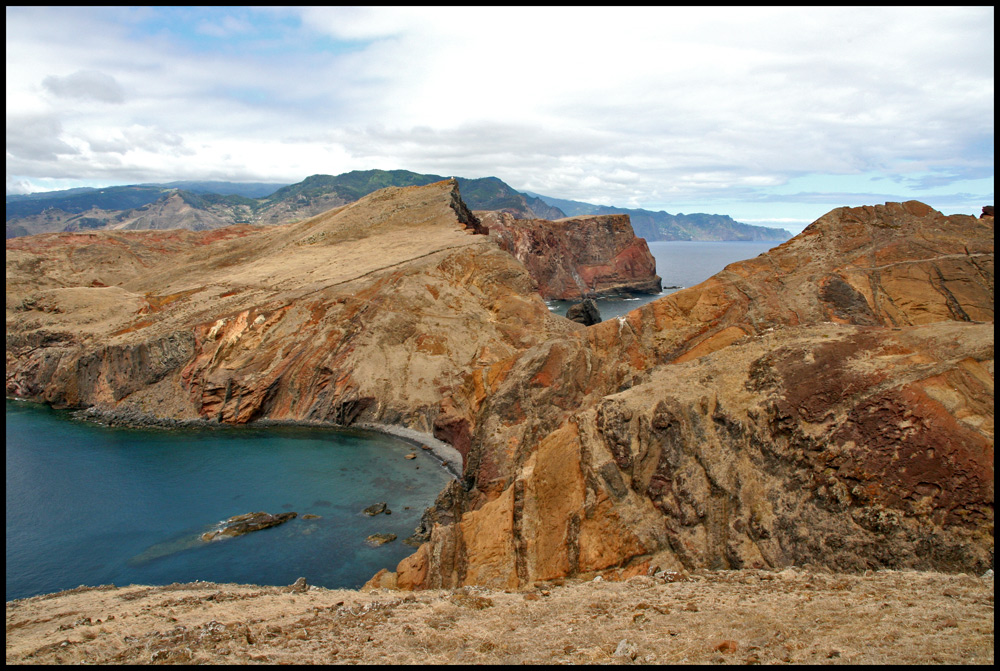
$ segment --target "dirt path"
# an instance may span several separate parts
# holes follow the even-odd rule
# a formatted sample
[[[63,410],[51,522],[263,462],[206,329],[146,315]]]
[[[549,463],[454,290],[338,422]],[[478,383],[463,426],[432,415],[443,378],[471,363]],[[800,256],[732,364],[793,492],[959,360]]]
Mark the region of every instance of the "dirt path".
[[[521,592],[479,590],[402,592],[379,590],[369,592],[197,583],[159,587],[85,588],[6,603],[6,663],[362,663],[366,664],[703,663],[994,664],[993,578],[908,571],[883,571],[852,575],[790,569],[779,573],[749,570],[674,575],[669,582],[643,576],[624,581],[545,583]]]

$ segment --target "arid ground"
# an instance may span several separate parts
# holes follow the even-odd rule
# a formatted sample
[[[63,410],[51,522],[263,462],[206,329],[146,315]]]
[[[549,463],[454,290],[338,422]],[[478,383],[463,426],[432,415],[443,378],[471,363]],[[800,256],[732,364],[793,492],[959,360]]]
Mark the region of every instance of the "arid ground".
[[[209,663],[516,664],[525,663],[674,664],[678,663],[967,664],[994,664],[993,576],[906,571],[879,571],[853,575],[789,568],[780,572],[748,570],[667,574],[666,578],[640,576],[621,582],[568,580],[537,584],[520,592],[470,588],[408,592],[383,590],[361,591],[198,583],[153,587],[88,587],[6,603],[6,663]]]

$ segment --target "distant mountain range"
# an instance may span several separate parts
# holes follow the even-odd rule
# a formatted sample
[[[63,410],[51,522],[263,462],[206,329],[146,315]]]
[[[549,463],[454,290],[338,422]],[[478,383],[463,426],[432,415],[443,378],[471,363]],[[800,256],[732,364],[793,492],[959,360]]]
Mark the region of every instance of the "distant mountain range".
[[[424,185],[446,179],[440,175],[415,173],[403,170],[366,170],[336,175],[313,175],[296,184],[190,181],[95,188],[81,188],[24,195],[6,195],[6,238],[49,232],[109,229],[159,229],[182,228],[205,230],[236,224],[277,224],[300,220],[356,200],[383,187]],[[584,214],[629,213],[636,234],[649,240],[784,240],[792,237],[788,231],[739,223],[726,215],[700,214],[671,214],[638,209],[613,208],[517,191],[496,177],[471,179],[456,177],[463,199],[472,210],[504,210],[519,218],[556,219]]]
[[[745,241],[787,240],[793,236],[786,230],[746,224],[735,220],[727,215],[698,213],[688,214],[670,214],[664,211],[655,211],[606,206],[533,194],[527,192],[560,209],[568,216],[607,214],[629,214],[635,234],[649,241],[664,240]]]

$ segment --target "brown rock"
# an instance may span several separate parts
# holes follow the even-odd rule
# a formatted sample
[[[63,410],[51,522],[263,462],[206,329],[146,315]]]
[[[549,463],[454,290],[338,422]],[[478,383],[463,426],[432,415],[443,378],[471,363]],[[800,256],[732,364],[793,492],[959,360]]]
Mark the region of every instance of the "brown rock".
[[[517,219],[505,212],[480,212],[482,221],[499,240],[502,247],[521,261],[538,283],[539,291],[544,298],[569,299],[626,292],[659,293],[661,289],[660,277],[656,275],[655,262],[644,239],[635,237],[628,214],[571,217],[552,221],[541,219]]]
[[[992,375],[992,228],[989,222],[960,214],[946,217],[923,204],[914,202],[834,210],[794,239],[757,258],[734,264],[705,283],[652,302],[622,318],[534,347],[492,367],[500,376],[476,370],[446,403],[449,426],[461,426],[466,455],[465,509],[459,522],[431,535],[426,576],[432,585],[505,584],[648,562],[650,557],[688,568],[780,567],[809,562],[851,571],[872,566],[985,571],[992,553],[993,412]],[[465,534],[489,528],[488,545]]]
[[[713,650],[725,654],[730,654],[736,652],[739,646],[737,642],[733,640],[723,640],[713,645]]]

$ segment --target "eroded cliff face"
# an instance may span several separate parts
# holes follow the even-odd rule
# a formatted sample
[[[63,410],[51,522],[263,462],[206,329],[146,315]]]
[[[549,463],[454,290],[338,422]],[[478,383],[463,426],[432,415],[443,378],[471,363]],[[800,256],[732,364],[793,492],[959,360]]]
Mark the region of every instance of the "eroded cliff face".
[[[628,292],[659,293],[661,287],[660,278],[656,274],[655,262],[644,239],[635,237],[628,215],[601,215],[572,217],[552,221],[540,219],[518,219],[504,211],[479,213],[484,225],[499,240],[501,245],[524,265],[539,284],[539,291],[544,298],[569,300],[583,297]]]
[[[618,574],[670,567],[780,566],[808,562],[853,569],[874,566],[983,570],[993,563],[993,219],[944,215],[913,201],[832,211],[793,240],[760,257],[732,265],[703,284],[654,301],[628,315],[534,347],[470,374],[460,392],[446,399],[435,426],[439,435],[467,447],[464,487],[443,498],[427,543],[381,582],[416,587],[471,584],[514,585],[541,578],[605,571]]]
[[[124,410],[177,419],[200,418],[241,424],[261,418],[329,421],[347,425],[357,421],[386,422],[429,432],[444,393],[461,381],[467,368],[489,364],[555,336],[581,327],[549,313],[525,269],[487,237],[450,180],[429,186],[387,189],[304,222],[271,228],[232,227],[200,234],[187,231],[43,235],[7,242],[7,393],[63,406]]]

